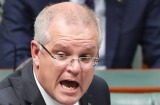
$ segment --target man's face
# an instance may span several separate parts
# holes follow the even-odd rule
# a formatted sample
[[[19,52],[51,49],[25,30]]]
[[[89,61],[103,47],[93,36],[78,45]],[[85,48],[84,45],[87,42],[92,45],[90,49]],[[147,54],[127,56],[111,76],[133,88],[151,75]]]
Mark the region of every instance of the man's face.
[[[71,60],[67,66],[63,66],[64,64],[56,59],[52,58],[45,50],[41,51],[40,51],[38,55],[37,54],[39,60],[38,61],[37,69],[35,70],[36,76],[41,85],[49,95],[57,101],[63,104],[68,105],[76,103],[86,91],[88,88],[93,78],[94,72],[94,68],[92,67],[88,68],[84,68],[79,64],[78,60]],[[98,39],[97,34],[98,34],[96,26],[93,24],[91,24],[85,27],[81,23],[75,24],[71,24],[67,25],[63,19],[60,21],[52,21],[50,25],[49,26],[48,31],[52,38],[51,39],[48,43],[44,45],[49,51],[52,55],[69,56],[69,58],[76,59],[80,57],[84,57],[88,56],[97,57],[98,49]]]

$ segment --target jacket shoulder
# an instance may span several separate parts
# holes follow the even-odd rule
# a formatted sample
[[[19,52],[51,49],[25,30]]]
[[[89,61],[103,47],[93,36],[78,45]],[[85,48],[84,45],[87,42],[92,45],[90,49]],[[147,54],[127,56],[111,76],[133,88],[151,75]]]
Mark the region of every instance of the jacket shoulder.
[[[98,105],[98,104],[103,105],[110,105],[110,94],[108,85],[105,80],[98,76],[94,75],[93,80],[87,92],[89,94],[93,97],[94,101],[95,104]]]
[[[17,97],[16,92],[15,93],[16,89],[18,89],[21,85],[22,81],[20,80],[22,80],[20,76],[19,75],[20,72],[19,71],[10,75],[0,82],[0,105],[20,105],[20,104]]]
[[[17,97],[16,96],[14,92],[14,89],[11,87],[7,87],[0,90],[0,105],[20,105],[20,104]]]

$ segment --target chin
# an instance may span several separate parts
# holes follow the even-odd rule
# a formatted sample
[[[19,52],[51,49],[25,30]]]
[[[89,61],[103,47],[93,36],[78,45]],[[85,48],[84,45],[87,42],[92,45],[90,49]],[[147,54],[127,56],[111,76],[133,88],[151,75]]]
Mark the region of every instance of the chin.
[[[72,105],[78,102],[79,100],[79,98],[73,97],[69,97],[65,99],[63,97],[62,100],[60,102],[61,104],[68,105]]]
[[[73,105],[79,101],[68,101],[70,100],[61,102],[61,104],[66,105]]]

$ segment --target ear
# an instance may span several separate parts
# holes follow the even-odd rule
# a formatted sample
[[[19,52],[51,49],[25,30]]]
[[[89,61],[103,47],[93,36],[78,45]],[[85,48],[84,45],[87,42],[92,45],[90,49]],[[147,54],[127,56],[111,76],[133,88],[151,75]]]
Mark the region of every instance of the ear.
[[[31,43],[31,53],[33,61],[33,63],[36,64],[34,65],[38,67],[39,65],[39,53],[40,51],[38,42],[34,40],[32,40]]]

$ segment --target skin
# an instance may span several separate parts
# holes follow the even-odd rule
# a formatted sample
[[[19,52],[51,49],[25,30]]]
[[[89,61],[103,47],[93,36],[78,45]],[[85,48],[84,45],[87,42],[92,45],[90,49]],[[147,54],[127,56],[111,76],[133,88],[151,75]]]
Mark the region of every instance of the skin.
[[[80,98],[81,98],[88,88],[90,84],[92,81],[94,73],[94,68],[84,69],[82,69],[77,60],[75,60],[69,65],[65,67],[63,66],[49,55],[45,50],[41,51],[39,49],[39,43],[32,39],[31,44],[31,51],[34,64],[33,65],[36,76],[36,77],[41,85],[48,94],[59,103],[67,105],[72,105],[77,102],[78,102]],[[84,55],[89,55],[95,57],[97,56],[98,50],[98,34],[96,25],[91,21],[89,24],[85,25],[82,21],[78,19],[76,23],[70,24],[69,25],[67,20],[60,15],[57,15],[50,23],[48,29],[49,35],[51,35],[51,40],[44,45],[52,54],[52,55],[59,54],[67,54],[65,55],[72,57],[70,58],[76,59]],[[73,87],[69,88],[67,84],[68,83],[62,82],[65,80],[70,81],[74,81],[74,83],[78,83],[78,87]],[[82,9],[80,13],[83,15],[86,11],[81,7],[78,8]],[[76,6],[71,4],[70,8],[75,7],[73,6]]]

